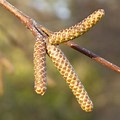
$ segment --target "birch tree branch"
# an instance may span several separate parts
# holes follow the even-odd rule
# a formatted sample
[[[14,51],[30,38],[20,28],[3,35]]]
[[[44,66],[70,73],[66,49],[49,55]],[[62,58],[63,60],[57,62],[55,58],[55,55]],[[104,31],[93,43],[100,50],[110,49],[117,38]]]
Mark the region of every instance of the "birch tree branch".
[[[51,32],[52,31],[50,31],[46,28],[40,25],[33,19],[28,16],[16,8],[8,2],[5,0],[0,0],[0,4],[6,9],[13,14],[32,32],[32,34],[36,37],[38,34],[44,37],[49,36]],[[101,57],[86,49],[79,46],[79,45],[69,41],[70,42],[65,42],[64,44],[74,49],[79,52],[80,52],[85,55],[89,57],[99,63],[105,66],[110,69],[119,73],[120,73],[120,67],[119,67],[116,65],[108,61]]]

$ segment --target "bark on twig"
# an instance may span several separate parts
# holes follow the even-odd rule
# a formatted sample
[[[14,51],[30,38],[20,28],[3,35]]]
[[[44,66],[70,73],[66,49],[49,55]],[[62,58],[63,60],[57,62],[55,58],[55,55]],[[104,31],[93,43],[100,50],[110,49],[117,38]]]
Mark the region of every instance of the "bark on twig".
[[[80,52],[94,60],[99,63],[113,70],[114,71],[118,72],[119,74],[120,72],[120,67],[119,67],[116,65],[112,63],[101,57],[86,49],[81,47],[77,44],[76,44],[73,42],[69,42],[71,41],[65,43],[65,44],[78,51],[79,52]]]

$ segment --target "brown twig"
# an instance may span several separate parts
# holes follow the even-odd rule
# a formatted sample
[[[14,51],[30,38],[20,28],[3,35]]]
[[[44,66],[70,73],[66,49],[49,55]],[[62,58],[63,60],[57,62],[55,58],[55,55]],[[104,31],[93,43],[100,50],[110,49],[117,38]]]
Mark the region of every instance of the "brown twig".
[[[34,36],[40,35],[44,36],[48,35],[49,37],[50,31],[45,28],[42,26],[38,26],[38,24],[32,19],[28,16],[24,14],[19,10],[13,6],[5,0],[0,0],[0,4],[3,6],[12,13],[23,23],[28,27]],[[82,48],[78,45],[72,42],[66,42],[65,44],[70,47],[78,51],[79,52],[80,52],[96,61],[101,64],[119,73],[120,73],[120,67],[117,66],[101,57],[95,54],[84,48]]]
[[[88,50],[79,46],[80,45],[73,43],[75,42],[69,42],[71,41],[65,43],[65,44],[74,49],[78,51],[79,52],[80,52],[94,60],[99,63],[113,70],[114,71],[118,72],[119,74],[120,72],[120,67],[119,67],[112,63],[99,56]]]
[[[5,0],[0,0],[0,4],[4,7],[6,8],[4,9],[6,9],[15,15],[27,28],[31,31],[34,36],[37,36],[39,34],[40,35],[38,31],[36,30],[35,26],[37,26],[37,23],[31,18],[16,8],[8,2]]]

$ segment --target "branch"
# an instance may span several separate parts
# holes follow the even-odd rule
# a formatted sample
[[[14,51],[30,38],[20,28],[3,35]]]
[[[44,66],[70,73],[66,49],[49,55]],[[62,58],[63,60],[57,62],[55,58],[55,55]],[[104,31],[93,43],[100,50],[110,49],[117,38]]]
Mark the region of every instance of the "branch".
[[[44,37],[49,36],[52,32],[42,26],[38,26],[37,22],[36,21],[32,19],[28,16],[24,14],[19,10],[13,6],[5,0],[0,0],[0,4],[5,7],[5,8],[16,16],[24,25],[28,27],[28,28],[36,38],[37,35],[42,35]],[[70,47],[78,51],[79,52],[80,52],[96,61],[97,62],[119,73],[120,73],[120,67],[119,67],[112,63],[99,56],[84,48],[83,48],[76,44],[72,42],[66,42],[65,44]]]
[[[37,23],[31,18],[16,8],[8,2],[5,0],[0,0],[0,4],[4,7],[6,8],[4,9],[6,9],[15,15],[27,28],[31,31],[34,36],[40,35],[38,31],[37,31],[35,27],[37,26]]]
[[[65,44],[74,49],[78,51],[79,52],[80,52],[94,60],[99,63],[113,70],[114,71],[118,72],[119,74],[120,72],[120,67],[119,67],[112,63],[99,56],[88,50],[79,46],[80,45],[73,43],[75,42],[69,42],[71,41],[65,43]]]

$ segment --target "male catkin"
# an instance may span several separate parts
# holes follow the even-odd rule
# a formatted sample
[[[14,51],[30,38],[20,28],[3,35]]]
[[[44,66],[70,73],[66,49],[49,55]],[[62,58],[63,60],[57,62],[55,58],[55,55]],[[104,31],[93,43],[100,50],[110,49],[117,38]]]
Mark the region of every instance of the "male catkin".
[[[34,69],[35,83],[34,87],[36,92],[37,93],[43,95],[44,95],[44,94],[46,90],[46,80],[47,82],[46,77],[46,49],[45,45],[46,46],[44,41],[42,37],[37,37],[37,39],[34,46],[34,56],[33,54],[34,58]]]
[[[84,87],[80,81],[74,69],[68,60],[63,53],[59,48],[58,46],[48,44],[47,46],[47,50],[48,54],[53,62],[54,64],[57,68],[68,84],[73,93],[77,99],[78,103],[80,104],[82,109],[88,112],[92,111],[93,107],[92,101],[90,99],[87,93],[84,88]]]
[[[55,32],[49,36],[49,43],[52,44],[58,44],[71,40],[84,34],[85,33],[97,23],[102,18],[104,14],[104,10],[102,9],[100,9],[94,12],[86,18],[81,22],[69,28],[61,30],[57,32]]]

